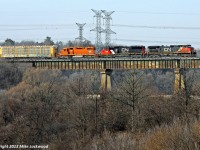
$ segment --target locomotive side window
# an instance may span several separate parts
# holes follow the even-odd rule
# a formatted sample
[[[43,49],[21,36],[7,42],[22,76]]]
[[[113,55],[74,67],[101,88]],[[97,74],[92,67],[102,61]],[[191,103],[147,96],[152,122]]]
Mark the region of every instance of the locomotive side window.
[[[160,52],[161,47],[159,46],[148,46],[149,53],[150,52]]]
[[[144,49],[146,48],[143,46],[131,46],[130,48],[130,52],[133,53],[141,53],[143,50]]]

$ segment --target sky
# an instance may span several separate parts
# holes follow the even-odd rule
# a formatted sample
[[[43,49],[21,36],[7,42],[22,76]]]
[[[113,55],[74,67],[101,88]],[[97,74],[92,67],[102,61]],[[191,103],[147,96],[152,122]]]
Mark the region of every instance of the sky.
[[[117,33],[111,35],[111,43],[118,45],[159,45],[182,44],[191,44],[196,48],[200,48],[200,0],[123,0],[125,1],[117,0],[0,0],[1,9],[0,10],[0,42],[6,41],[4,39],[10,38],[15,41],[19,42],[23,40],[42,41],[49,35],[55,43],[57,41],[67,42],[73,40],[79,36],[79,31],[76,23],[87,23],[83,28],[83,36],[87,39],[95,43],[96,33],[90,30],[96,27],[96,20],[94,12],[90,9],[100,10],[113,11],[110,29]],[[103,44],[105,42],[105,34],[101,34]],[[102,18],[102,28],[105,28],[105,22]]]

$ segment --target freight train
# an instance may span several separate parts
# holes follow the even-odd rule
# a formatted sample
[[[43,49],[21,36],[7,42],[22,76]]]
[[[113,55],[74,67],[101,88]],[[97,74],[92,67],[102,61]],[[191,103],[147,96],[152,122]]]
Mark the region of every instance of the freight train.
[[[100,53],[96,53],[95,48],[94,46],[84,47],[65,47],[59,51],[58,50],[57,46],[53,45],[51,46],[0,46],[0,58],[54,58],[62,58],[83,57],[129,57],[138,58],[152,57],[150,58],[157,57],[196,57],[196,52],[194,48],[190,45],[180,45],[160,46],[150,46],[146,47],[142,45],[140,46],[117,46],[101,49]]]
[[[107,49],[103,49],[101,52],[102,57],[104,55],[118,57],[124,56],[137,57],[170,57],[174,56],[187,57],[196,57],[196,50],[190,45],[175,45],[165,46],[161,45],[163,46],[148,46],[146,49],[145,46],[119,46],[111,47]]]

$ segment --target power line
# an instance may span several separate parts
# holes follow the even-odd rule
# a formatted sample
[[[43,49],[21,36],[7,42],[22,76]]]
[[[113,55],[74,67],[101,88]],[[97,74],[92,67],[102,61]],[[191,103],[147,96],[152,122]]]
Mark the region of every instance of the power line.
[[[0,24],[0,30],[31,30],[48,29],[60,29],[75,28],[75,25],[73,24],[43,24],[27,25],[8,25],[4,24],[6,25],[1,25]],[[158,26],[136,25],[119,24],[112,24],[114,25],[110,25],[116,27],[135,28],[139,28],[154,29],[164,29],[181,30],[200,30],[200,27],[191,27],[175,26]],[[89,28],[91,26],[95,26],[92,24],[87,24],[86,27]],[[26,27],[32,27],[30,28],[24,28]],[[1,27],[5,27],[3,28],[1,28]],[[13,27],[15,28],[10,28]],[[38,28],[35,28],[36,27]]]
[[[1,24],[0,27],[37,27],[40,26],[38,27],[43,26],[74,26],[74,24]]]
[[[151,26],[137,25],[127,25],[119,24],[115,24],[111,26],[122,27],[136,28],[140,28],[155,29],[171,29],[186,30],[200,30],[200,27],[182,27],[168,26]]]
[[[198,42],[192,41],[194,42],[190,41],[186,42],[187,41],[164,41],[150,40],[139,40],[125,39],[113,39],[116,41],[121,41],[132,42],[136,42],[151,43],[174,43],[179,44],[179,43],[194,44],[200,44],[200,42]]]
[[[4,31],[23,31],[24,29],[24,31],[28,30],[32,31],[30,30],[50,30],[55,29],[53,30],[63,29],[67,29],[65,28],[49,28],[46,27],[42,28],[28,28],[14,29],[0,29],[1,32],[1,30]]]
[[[41,27],[42,25],[42,27],[47,26],[52,26],[50,27],[58,26],[62,26],[60,27],[64,26],[64,27],[68,26],[66,27],[71,26],[75,26],[75,25],[71,23],[67,24],[63,23],[64,24],[59,23],[61,24],[0,24],[0,27],[39,27],[37,26]],[[92,25],[92,23],[90,24],[86,24],[88,25]]]
[[[200,15],[200,13],[192,13],[178,12],[155,12],[141,11],[116,11],[117,13],[121,13],[136,14],[145,14],[152,15],[150,14],[159,15]]]
[[[143,14],[152,15],[150,14],[157,15],[200,15],[200,13],[196,12],[187,12],[189,13],[183,12],[167,12],[145,11],[132,11],[123,10],[119,11],[115,11],[116,13],[120,13],[124,14],[122,13],[133,14]],[[77,10],[75,11],[52,11],[54,12],[50,11],[36,11],[40,13],[40,15],[49,16],[49,13],[51,13],[51,15],[64,14],[73,14],[88,13],[89,15],[90,11],[81,10]],[[10,10],[8,11],[2,11],[3,13],[8,15],[8,16],[12,15],[16,16],[14,15],[28,15],[23,13],[25,12],[23,11],[16,11],[12,13],[14,14],[6,14],[11,11]],[[39,15],[34,13],[36,12],[34,11],[29,11],[28,14],[34,14],[36,16],[37,16]]]

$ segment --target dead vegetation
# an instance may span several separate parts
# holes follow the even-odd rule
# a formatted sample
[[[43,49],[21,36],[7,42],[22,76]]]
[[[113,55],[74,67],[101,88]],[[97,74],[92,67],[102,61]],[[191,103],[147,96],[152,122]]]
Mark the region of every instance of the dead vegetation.
[[[191,90],[195,95],[186,96],[182,94],[166,98],[162,96],[149,96],[153,93],[159,94],[159,89],[155,86],[153,78],[144,72],[129,72],[120,77],[121,79],[116,82],[112,91],[108,93],[99,90],[99,76],[96,72],[90,73],[81,72],[70,75],[68,77],[64,76],[62,71],[56,70],[52,71],[48,70],[44,70],[30,69],[25,72],[20,82],[15,86],[11,87],[0,96],[0,144],[48,144],[51,149],[64,149],[121,150],[167,150],[171,149],[178,150],[186,149],[193,150],[200,148],[200,126],[199,115],[200,105],[198,97],[198,78]],[[87,95],[97,95],[100,94],[100,97],[92,97]]]

